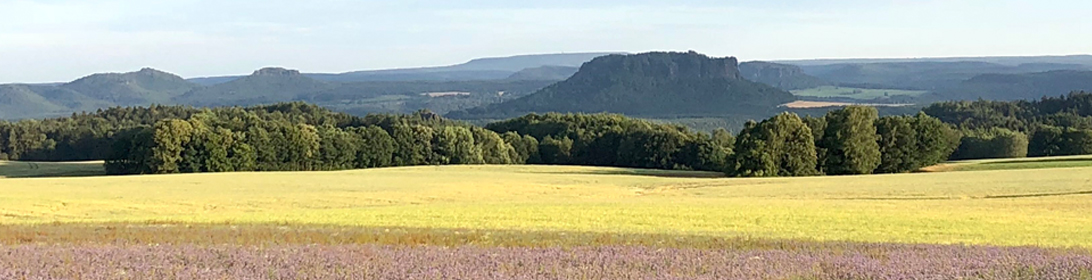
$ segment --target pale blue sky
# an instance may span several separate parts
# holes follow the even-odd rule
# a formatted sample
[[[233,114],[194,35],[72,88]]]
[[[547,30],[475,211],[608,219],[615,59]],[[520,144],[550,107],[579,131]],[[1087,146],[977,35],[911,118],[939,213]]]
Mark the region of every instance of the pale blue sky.
[[[0,0],[0,82],[43,82],[66,81],[92,73],[133,71],[148,66],[190,77],[247,73],[264,66],[282,66],[309,72],[339,72],[357,70],[454,64],[478,57],[541,53],[605,51],[693,50],[715,56],[735,56],[745,60],[825,58],[1092,54],[1092,21],[1088,20],[1092,1],[1078,0],[1011,1],[1007,0],[941,0],[727,1],[571,0],[549,1],[479,0],[464,1],[434,0],[365,1],[329,0]]]

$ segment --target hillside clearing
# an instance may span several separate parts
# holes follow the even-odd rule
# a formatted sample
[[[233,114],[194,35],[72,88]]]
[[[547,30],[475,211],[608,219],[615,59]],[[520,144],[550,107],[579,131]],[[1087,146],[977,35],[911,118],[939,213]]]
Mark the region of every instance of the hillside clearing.
[[[1067,246],[1092,247],[1092,201],[1085,193],[1091,189],[1092,168],[911,174],[840,177],[735,179],[679,178],[709,176],[705,173],[638,171],[629,169],[556,166],[430,166],[336,172],[235,173],[151,176],[9,179],[0,179],[0,224],[27,225],[50,223],[110,223],[267,224],[585,232],[596,233],[665,234],[871,242]]]

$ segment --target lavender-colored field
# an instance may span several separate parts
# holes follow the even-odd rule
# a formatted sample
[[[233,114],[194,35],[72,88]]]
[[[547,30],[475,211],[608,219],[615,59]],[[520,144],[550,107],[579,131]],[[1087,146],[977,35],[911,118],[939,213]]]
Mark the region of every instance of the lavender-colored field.
[[[1001,248],[919,245],[862,245],[845,251],[729,250],[672,249],[646,247],[591,247],[566,249],[544,248],[501,248],[361,245],[313,246],[296,245],[265,247],[171,245],[167,246],[73,245],[19,245],[0,247],[0,279],[1059,279],[1092,279],[1092,256],[1082,253],[1030,248]]]

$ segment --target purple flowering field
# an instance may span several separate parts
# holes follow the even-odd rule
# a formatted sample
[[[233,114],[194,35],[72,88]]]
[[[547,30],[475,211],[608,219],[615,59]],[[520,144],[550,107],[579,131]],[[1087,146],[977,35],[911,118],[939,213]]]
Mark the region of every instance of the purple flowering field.
[[[370,245],[289,245],[258,247],[226,245],[18,245],[0,247],[0,279],[816,279],[1092,279],[1092,256],[1083,253],[1033,248],[1005,248],[926,245],[891,245],[863,244],[845,251],[832,249],[795,251],[779,249],[730,250],[610,246],[569,248],[402,246]]]

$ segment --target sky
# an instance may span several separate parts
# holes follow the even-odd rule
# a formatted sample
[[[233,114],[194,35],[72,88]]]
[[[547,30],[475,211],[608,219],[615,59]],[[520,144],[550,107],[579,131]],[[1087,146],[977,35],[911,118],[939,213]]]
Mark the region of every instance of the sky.
[[[458,64],[474,58],[543,53],[677,51],[692,50],[712,56],[735,56],[744,61],[757,60],[831,58],[885,58],[981,56],[1060,55],[1092,53],[1092,22],[1087,17],[1092,1],[1080,0],[922,0],[736,1],[562,0],[540,1],[489,0],[409,0],[387,1],[307,0],[0,0],[0,83],[20,82],[27,83],[69,81],[92,73],[136,71],[146,66],[188,77],[247,74],[262,67],[275,66],[323,73]]]

